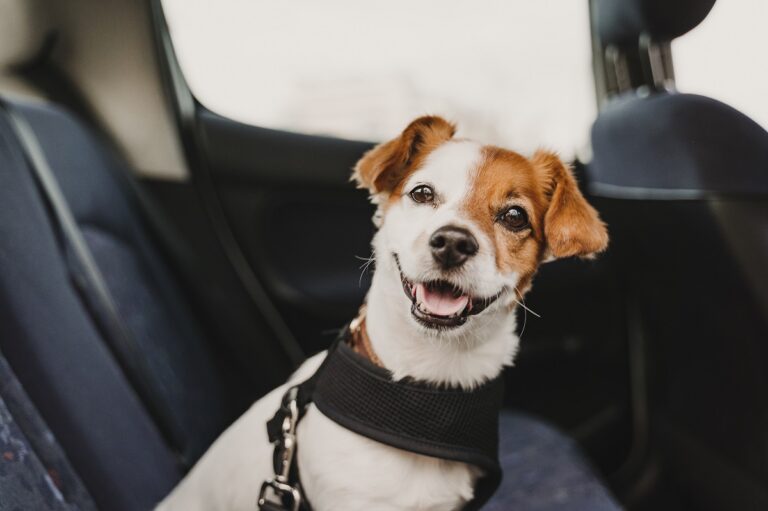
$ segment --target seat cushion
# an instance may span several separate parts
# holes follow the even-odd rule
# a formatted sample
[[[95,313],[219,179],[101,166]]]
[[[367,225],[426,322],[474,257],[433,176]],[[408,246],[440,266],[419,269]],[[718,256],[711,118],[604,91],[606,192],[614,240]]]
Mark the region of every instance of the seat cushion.
[[[503,471],[502,483],[490,502],[483,507],[484,511],[617,511],[622,509],[585,459],[574,441],[543,422],[523,414],[506,412],[501,415],[500,428],[500,459]]]

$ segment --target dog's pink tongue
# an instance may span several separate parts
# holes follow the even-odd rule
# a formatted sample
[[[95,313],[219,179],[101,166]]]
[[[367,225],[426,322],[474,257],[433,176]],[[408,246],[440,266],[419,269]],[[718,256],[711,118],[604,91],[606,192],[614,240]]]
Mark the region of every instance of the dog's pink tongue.
[[[428,290],[422,283],[416,284],[416,300],[431,314],[441,316],[450,316],[461,312],[467,305],[469,299],[466,295],[455,298],[451,294],[432,291]]]

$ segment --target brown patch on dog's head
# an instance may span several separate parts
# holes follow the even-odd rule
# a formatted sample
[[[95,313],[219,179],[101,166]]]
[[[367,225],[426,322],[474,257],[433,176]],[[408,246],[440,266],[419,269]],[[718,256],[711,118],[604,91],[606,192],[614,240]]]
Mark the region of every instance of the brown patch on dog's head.
[[[581,193],[571,172],[555,154],[544,151],[537,151],[532,158],[532,163],[540,169],[547,187],[547,192],[551,196],[544,220],[548,257],[560,258],[576,256],[583,258],[592,258],[607,248],[608,236],[605,224],[601,221],[597,212],[586,200]]]
[[[367,152],[355,167],[352,178],[356,181],[359,188],[366,188],[374,195],[382,194],[391,196],[408,175],[418,168],[428,154],[444,142],[452,138],[455,133],[455,126],[444,119],[436,116],[423,116],[415,120],[408,125],[399,137],[379,145]]]
[[[485,145],[483,159],[476,172],[472,186],[463,208],[494,244],[497,268],[503,272],[516,272],[519,276],[518,291],[523,293],[527,290],[540,263],[547,258],[559,258],[572,256],[591,257],[605,249],[608,241],[606,229],[595,210],[584,199],[570,171],[554,153],[539,151],[530,159],[512,151]],[[500,215],[512,206],[520,207],[527,213],[529,223],[525,229],[509,230],[499,222]]]
[[[494,244],[496,265],[499,271],[506,273],[515,271],[520,277],[518,288],[521,293],[527,289],[541,259],[544,242],[542,215],[546,208],[546,198],[542,192],[538,174],[530,161],[518,153],[493,146],[485,146],[483,150],[483,160],[476,172],[471,190],[465,202],[464,210]],[[519,206],[525,210],[529,219],[529,228],[518,231],[511,231],[498,222],[499,215],[512,206]]]

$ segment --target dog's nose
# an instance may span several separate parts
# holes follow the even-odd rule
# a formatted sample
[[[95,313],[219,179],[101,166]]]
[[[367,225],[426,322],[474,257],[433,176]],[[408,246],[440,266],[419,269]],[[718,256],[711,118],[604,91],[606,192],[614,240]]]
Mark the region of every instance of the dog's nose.
[[[440,228],[433,233],[429,242],[433,257],[438,264],[445,269],[456,267],[461,265],[470,257],[477,253],[479,247],[476,239],[467,229],[449,225]]]

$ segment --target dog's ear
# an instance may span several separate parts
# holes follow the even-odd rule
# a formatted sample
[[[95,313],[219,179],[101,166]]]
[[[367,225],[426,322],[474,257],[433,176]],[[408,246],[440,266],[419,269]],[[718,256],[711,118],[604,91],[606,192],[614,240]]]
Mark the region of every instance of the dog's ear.
[[[546,259],[576,256],[583,258],[591,258],[605,250],[608,244],[608,236],[606,227],[599,217],[598,213],[586,200],[581,193],[571,171],[556,154],[541,150],[536,152],[531,159],[543,183],[545,194],[550,200],[544,220],[544,232],[547,245],[545,255]]]
[[[409,124],[398,138],[381,144],[366,153],[355,167],[352,178],[357,184],[359,188],[366,188],[374,195],[391,193],[400,182],[407,174],[409,170],[416,167],[424,156],[443,142],[453,137],[455,133],[455,126],[441,117],[433,116],[424,116],[418,118]]]

